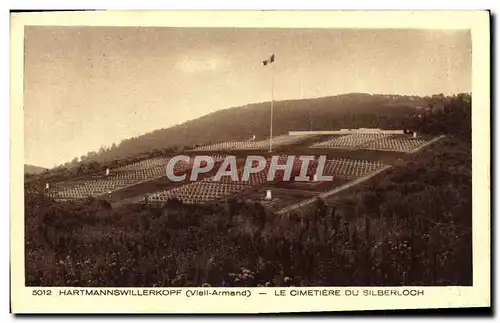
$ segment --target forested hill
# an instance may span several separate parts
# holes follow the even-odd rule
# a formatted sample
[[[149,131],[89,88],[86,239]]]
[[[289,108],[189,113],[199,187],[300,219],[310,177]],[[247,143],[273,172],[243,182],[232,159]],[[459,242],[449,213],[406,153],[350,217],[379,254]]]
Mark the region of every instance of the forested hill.
[[[418,113],[433,105],[442,107],[442,102],[451,98],[440,95],[428,97],[390,95],[374,95],[359,93],[352,93],[328,97],[298,100],[275,101],[274,106],[274,116],[273,131],[275,135],[284,134],[291,130],[323,130],[343,128],[374,127],[389,129],[400,129],[411,126],[412,118]],[[266,138],[269,134],[270,110],[270,102],[262,102],[218,111],[170,128],[161,129],[136,137],[125,140],[112,147],[102,148],[97,152],[90,152],[85,156],[79,157],[80,161],[89,162],[104,162],[128,157],[157,150],[188,147],[203,144],[236,139],[247,139],[254,135],[258,138]]]
[[[25,164],[24,166],[24,170],[25,174],[30,174],[28,175],[35,174],[39,174],[44,172],[48,170],[47,169],[42,167],[31,165]]]

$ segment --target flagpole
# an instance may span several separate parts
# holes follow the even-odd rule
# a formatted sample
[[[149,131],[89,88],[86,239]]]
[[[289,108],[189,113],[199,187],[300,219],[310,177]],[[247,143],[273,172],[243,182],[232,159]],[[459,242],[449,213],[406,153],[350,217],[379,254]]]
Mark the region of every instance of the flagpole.
[[[272,63],[271,80],[271,102],[270,125],[270,135],[269,148],[269,152],[272,152],[272,147],[273,127],[273,120],[274,100],[274,64],[276,63]]]

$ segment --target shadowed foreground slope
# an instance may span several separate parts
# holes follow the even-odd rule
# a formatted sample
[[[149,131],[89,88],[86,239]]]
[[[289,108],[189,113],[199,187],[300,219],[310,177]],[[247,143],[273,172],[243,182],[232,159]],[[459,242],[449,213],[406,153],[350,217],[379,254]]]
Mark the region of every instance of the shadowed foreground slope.
[[[160,209],[138,204],[113,209],[107,202],[90,199],[85,201],[58,203],[34,193],[26,194],[25,227],[26,285],[33,286],[199,286],[205,283],[215,286],[278,286],[415,285],[472,285],[471,182],[471,147],[468,141],[456,138],[446,138],[411,161],[393,168],[383,180],[356,188],[348,195],[334,203],[334,212],[320,203],[315,212],[280,217],[268,214],[258,205],[230,204],[226,206],[190,207],[172,203]]]

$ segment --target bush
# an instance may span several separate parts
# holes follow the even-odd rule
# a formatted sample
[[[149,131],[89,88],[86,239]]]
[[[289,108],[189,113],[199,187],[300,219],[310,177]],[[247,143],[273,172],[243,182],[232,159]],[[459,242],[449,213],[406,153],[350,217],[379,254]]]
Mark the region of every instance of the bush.
[[[388,286],[411,285],[471,285],[472,279],[471,209],[472,211],[470,143],[456,138],[447,138],[409,164],[395,167],[383,180],[369,185],[354,187],[350,195],[336,201],[332,210],[321,200],[313,211],[302,210],[288,218],[271,215],[259,204],[232,202],[226,207],[187,206],[175,200],[167,202],[162,208],[154,208],[144,204],[129,205],[113,209],[107,202],[94,199],[58,203],[33,189],[26,190],[25,209],[26,285],[31,286],[201,286],[206,283],[212,286],[310,286],[381,285]]]

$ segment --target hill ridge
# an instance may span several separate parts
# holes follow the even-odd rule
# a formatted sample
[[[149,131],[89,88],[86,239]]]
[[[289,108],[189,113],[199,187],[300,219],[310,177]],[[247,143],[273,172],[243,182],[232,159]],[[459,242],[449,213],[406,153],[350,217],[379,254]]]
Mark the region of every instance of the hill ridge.
[[[391,129],[400,129],[403,124],[389,120],[393,117],[406,117],[414,111],[409,108],[424,104],[426,100],[420,97],[414,96],[388,95],[359,93],[348,93],[339,95],[314,98],[281,100],[274,101],[273,131],[275,135],[284,134],[291,130],[330,129],[349,127],[375,127]],[[138,136],[126,139],[116,146],[104,151],[82,158],[100,162],[112,160],[134,155],[157,149],[179,148],[230,140],[245,139],[255,135],[259,138],[267,136],[269,132],[270,112],[270,101],[264,101],[218,110],[197,118],[169,127],[157,129]]]

